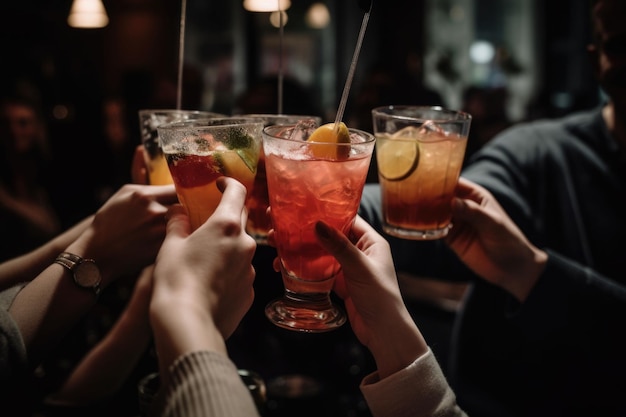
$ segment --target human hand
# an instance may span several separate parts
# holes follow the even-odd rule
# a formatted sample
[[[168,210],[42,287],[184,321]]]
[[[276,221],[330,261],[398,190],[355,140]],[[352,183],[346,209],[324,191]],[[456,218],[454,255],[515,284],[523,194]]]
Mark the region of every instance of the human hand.
[[[170,211],[166,237],[157,258],[155,269],[154,291],[150,307],[150,316],[161,359],[165,364],[179,355],[193,350],[210,349],[225,351],[219,340],[230,336],[252,304],[254,296],[253,284],[255,272],[251,263],[256,247],[255,240],[245,232],[247,214],[244,206],[246,190],[242,184],[231,178],[223,177],[218,179],[217,184],[223,195],[218,207],[205,223],[192,233],[188,217],[182,206],[174,206]]]
[[[145,149],[143,144],[141,144],[136,146],[132,161],[131,170],[131,176],[133,183],[138,184],[148,185],[150,184],[148,175],[148,171],[145,160]]]
[[[446,238],[446,242],[467,266],[484,279],[508,291],[521,302],[525,300],[545,267],[547,254],[530,243],[496,200],[486,189],[461,177],[456,189],[456,196],[453,207],[453,227]]]
[[[381,379],[404,368],[429,350],[426,343],[405,306],[399,287],[388,242],[361,218],[357,216],[351,231],[351,239],[347,238],[344,234],[322,222],[316,223],[316,234],[321,245],[336,258],[341,265],[343,271],[336,278],[334,290],[344,301],[352,328],[356,336],[373,353]]]
[[[118,277],[137,273],[146,266],[153,263],[165,235],[167,206],[178,202],[173,185],[159,186],[129,185],[121,187],[96,213],[93,220],[83,233],[67,248],[68,252],[75,253],[85,258],[93,258],[99,266],[102,274],[102,285],[105,286]]]

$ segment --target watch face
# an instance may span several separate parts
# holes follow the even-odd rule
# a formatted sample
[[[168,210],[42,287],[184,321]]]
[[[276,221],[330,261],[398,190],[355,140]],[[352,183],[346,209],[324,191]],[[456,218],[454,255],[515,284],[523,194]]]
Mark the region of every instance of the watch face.
[[[75,277],[77,284],[81,286],[90,288],[95,286],[99,284],[101,280],[100,272],[96,264],[89,260],[85,260],[78,265],[75,270]]]

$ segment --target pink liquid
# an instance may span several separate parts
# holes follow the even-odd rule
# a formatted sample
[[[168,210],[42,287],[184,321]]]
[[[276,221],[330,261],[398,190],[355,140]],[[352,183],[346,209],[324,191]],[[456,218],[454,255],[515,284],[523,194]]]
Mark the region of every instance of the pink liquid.
[[[332,279],[338,272],[340,267],[336,260],[317,243],[314,228],[316,221],[322,220],[345,233],[350,229],[355,218],[359,204],[370,161],[370,154],[341,161],[317,160],[291,160],[275,155],[266,155],[267,178],[270,195],[271,215],[275,230],[278,255],[282,259],[283,267],[291,279],[285,279],[286,289],[296,292],[313,292],[330,291],[333,283]],[[328,281],[322,286],[309,284],[320,281]]]

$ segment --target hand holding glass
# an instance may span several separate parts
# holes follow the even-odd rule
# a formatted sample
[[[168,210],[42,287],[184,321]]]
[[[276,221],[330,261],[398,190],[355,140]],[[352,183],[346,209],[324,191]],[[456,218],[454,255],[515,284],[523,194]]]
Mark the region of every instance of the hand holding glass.
[[[342,325],[346,319],[345,313],[330,300],[330,292],[340,268],[336,259],[320,246],[315,235],[315,223],[320,220],[346,233],[350,230],[357,213],[375,142],[372,134],[350,128],[350,143],[336,143],[314,142],[290,137],[294,126],[276,125],[264,128],[263,139],[272,224],[274,228],[274,235],[285,291],[284,296],[267,305],[266,314],[274,324],[287,329],[308,332],[321,332],[334,329]]]

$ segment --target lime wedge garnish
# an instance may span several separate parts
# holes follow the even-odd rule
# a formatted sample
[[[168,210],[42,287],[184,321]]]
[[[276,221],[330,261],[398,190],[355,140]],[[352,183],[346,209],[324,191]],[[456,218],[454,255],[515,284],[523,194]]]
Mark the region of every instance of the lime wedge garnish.
[[[377,152],[377,161],[379,174],[384,178],[391,181],[397,181],[402,180],[410,176],[417,167],[420,154],[419,145],[417,141],[394,140],[381,141]]]
[[[236,149],[236,152],[243,161],[244,163],[253,174],[256,174],[257,167],[258,157],[252,150],[248,149]]]

